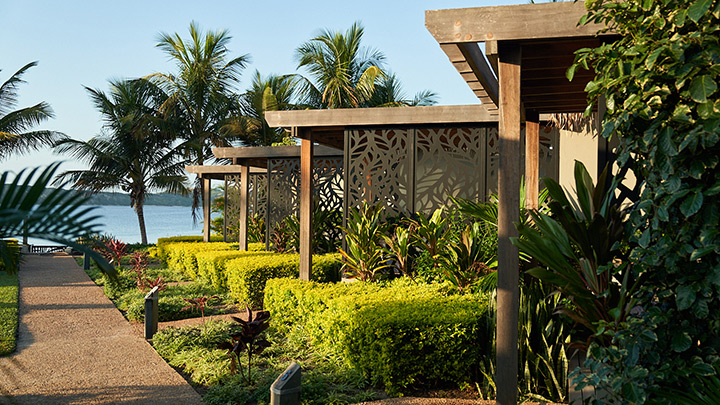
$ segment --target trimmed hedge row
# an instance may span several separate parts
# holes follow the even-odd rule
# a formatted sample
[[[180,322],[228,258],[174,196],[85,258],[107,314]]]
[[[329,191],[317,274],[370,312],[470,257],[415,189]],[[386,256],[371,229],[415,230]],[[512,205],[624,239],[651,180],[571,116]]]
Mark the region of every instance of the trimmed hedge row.
[[[207,281],[220,290],[229,291],[230,295],[239,302],[244,302],[254,308],[261,308],[263,300],[265,283],[270,278],[299,277],[299,254],[284,254],[262,251],[264,245],[260,243],[249,244],[250,251],[237,251],[237,245],[223,242],[205,243],[163,241],[160,255],[170,268],[178,269],[192,278]],[[313,256],[312,279],[322,282],[338,281],[341,264],[339,253]]]
[[[273,327],[287,334],[300,334],[315,346],[341,355],[347,363],[359,370],[374,383],[383,383],[388,393],[399,395],[411,384],[431,384],[442,382],[466,383],[471,381],[480,361],[491,353],[490,334],[487,324],[487,298],[474,295],[445,295],[432,285],[412,285],[402,279],[384,286],[372,283],[322,284],[291,279],[268,280],[265,292],[265,309],[271,311]]]
[[[198,271],[197,254],[205,252],[217,252],[221,251],[230,252],[239,252],[237,244],[221,242],[200,243],[190,242],[173,242],[163,244],[159,251],[159,257],[171,268],[180,270],[184,273],[192,278],[198,278]],[[255,252],[262,251],[264,247],[262,243],[249,244],[249,252]]]
[[[0,239],[0,244],[4,244],[6,249],[8,250],[9,255],[12,264],[10,269],[6,268],[3,260],[0,260],[0,271],[9,272],[17,272],[20,261],[21,256],[19,243],[17,239]]]
[[[230,295],[240,302],[245,302],[253,308],[263,308],[263,300],[266,282],[271,279],[287,277],[299,278],[299,254],[270,254],[268,255],[250,255],[229,260],[225,264],[227,279]],[[321,282],[331,282],[338,281],[341,264],[339,254],[314,255],[311,275],[313,280]]]

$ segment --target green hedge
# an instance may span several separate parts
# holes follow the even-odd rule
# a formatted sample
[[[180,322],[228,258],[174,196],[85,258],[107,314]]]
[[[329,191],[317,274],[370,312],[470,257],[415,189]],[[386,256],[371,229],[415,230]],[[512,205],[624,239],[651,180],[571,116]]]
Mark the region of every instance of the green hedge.
[[[199,278],[210,283],[217,288],[224,290],[228,290],[226,267],[227,261],[242,257],[264,255],[275,255],[271,252],[245,251],[231,250],[233,251],[215,251],[199,252],[195,254],[197,265],[197,274]]]
[[[10,257],[12,264],[10,269],[6,268],[4,261],[0,257],[0,272],[17,272],[21,257],[19,244],[18,240],[14,239],[0,239],[0,244],[4,244],[10,253]]]
[[[232,259],[225,263],[227,282],[231,296],[239,302],[246,303],[254,308],[261,308],[263,304],[264,291],[267,280],[275,278],[292,277],[299,278],[299,254],[272,254],[259,256],[249,256]],[[313,256],[312,279],[322,282],[338,281],[340,266],[340,254],[326,254]]]
[[[265,308],[271,312],[273,327],[286,333],[300,334],[316,347],[339,354],[350,365],[359,370],[374,383],[382,383],[390,394],[400,394],[412,384],[433,384],[443,382],[466,383],[471,381],[481,359],[490,355],[490,331],[486,328],[487,302],[485,297],[473,295],[445,295],[432,285],[412,285],[403,280],[383,286],[359,282],[347,284],[326,285],[290,279],[269,280],[266,287]]]
[[[187,275],[193,278],[198,276],[198,272],[196,255],[202,252],[225,251],[238,251],[238,243],[212,242],[206,243],[184,242],[168,242],[158,247],[158,255],[161,260],[165,261],[169,268],[180,270]],[[257,252],[264,250],[264,245],[260,243],[253,243],[248,245],[249,251]]]

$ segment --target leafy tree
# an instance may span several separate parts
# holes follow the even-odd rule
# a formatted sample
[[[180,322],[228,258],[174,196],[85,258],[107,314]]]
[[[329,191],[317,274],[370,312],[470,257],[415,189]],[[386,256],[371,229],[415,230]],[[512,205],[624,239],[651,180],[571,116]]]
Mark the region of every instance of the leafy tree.
[[[589,11],[582,21],[604,23],[621,35],[617,41],[577,52],[575,65],[567,72],[570,79],[578,67],[591,67],[597,75],[586,87],[591,102],[588,111],[603,98],[607,109],[603,123],[602,137],[618,136],[618,161],[620,165],[632,163],[637,174],[644,179],[642,195],[632,208],[630,224],[637,247],[630,252],[635,271],[644,273],[645,281],[636,295],[648,316],[654,316],[656,338],[643,356],[627,354],[622,360],[627,365],[636,365],[645,383],[623,386],[622,393],[626,402],[642,402],[647,398],[643,386],[648,380],[662,387],[686,385],[687,380],[715,374],[720,344],[720,312],[712,309],[720,307],[720,175],[718,164],[720,153],[720,103],[717,83],[720,76],[720,3],[716,0],[653,0],[618,2],[591,0],[586,2]]]
[[[17,87],[25,82],[22,77],[28,69],[37,65],[37,62],[30,62],[19,70],[0,86],[0,161],[13,153],[22,153],[37,149],[42,146],[50,146],[55,141],[65,136],[58,132],[46,130],[30,130],[36,125],[54,116],[52,109],[47,102],[41,102],[33,106],[14,110],[17,103]]]
[[[323,30],[319,35],[304,43],[296,51],[296,55],[299,62],[298,68],[304,68],[308,71],[310,78],[303,78],[303,91],[309,103],[319,108],[347,108],[358,107],[370,100],[380,79],[386,76],[381,67],[385,57],[380,51],[360,46],[364,30],[357,21],[344,33]]]
[[[182,194],[187,193],[184,163],[177,148],[173,147],[173,137],[168,128],[168,122],[158,109],[168,98],[162,90],[149,81],[140,79],[111,82],[111,91],[109,95],[99,90],[87,88],[94,104],[103,117],[105,133],[95,137],[86,142],[67,138],[57,144],[56,150],[62,153],[69,153],[79,159],[89,163],[90,169],[67,171],[59,178],[71,180],[76,188],[97,192],[110,189],[120,188],[129,193],[131,205],[137,215],[143,244],[148,243],[143,208],[148,193],[153,190]]]

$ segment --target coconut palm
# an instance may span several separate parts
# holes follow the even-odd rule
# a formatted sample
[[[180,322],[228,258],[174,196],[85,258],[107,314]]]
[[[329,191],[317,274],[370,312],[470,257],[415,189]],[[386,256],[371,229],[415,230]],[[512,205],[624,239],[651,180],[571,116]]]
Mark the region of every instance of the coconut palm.
[[[58,132],[46,130],[30,130],[37,125],[54,116],[53,111],[47,102],[41,102],[33,106],[14,110],[17,104],[17,87],[25,82],[22,77],[28,69],[37,65],[37,62],[30,62],[19,70],[0,86],[0,161],[14,153],[22,153],[37,149],[42,146],[48,146],[65,136]]]
[[[172,118],[162,114],[158,108],[167,101],[168,96],[159,88],[149,81],[140,79],[111,82],[111,90],[109,95],[99,90],[86,88],[94,104],[104,119],[104,133],[87,141],[67,139],[61,141],[55,146],[58,152],[67,153],[89,164],[90,169],[67,171],[60,176],[60,180],[71,180],[75,188],[94,192],[119,188],[129,193],[132,207],[137,215],[143,244],[148,243],[143,208],[147,193],[154,190],[174,193],[187,194],[186,179],[184,172],[184,163],[178,147],[173,147]]]
[[[242,97],[243,109],[243,115],[237,117],[230,123],[237,126],[232,132],[242,133],[246,144],[253,146],[267,146],[281,142],[290,135],[286,129],[270,127],[264,117],[265,111],[291,110],[300,107],[292,102],[297,98],[298,82],[298,77],[294,75],[271,75],[264,78],[256,70],[250,87]]]
[[[309,73],[309,78],[303,78],[303,92],[309,103],[319,108],[345,108],[358,107],[365,103],[371,98],[377,84],[385,75],[382,69],[382,64],[385,58],[381,52],[374,49],[360,46],[364,30],[357,21],[344,33],[323,30],[319,35],[304,43],[296,51],[296,56],[299,62],[298,68],[303,68]]]
[[[226,30],[204,33],[200,32],[197,23],[191,22],[189,30],[191,40],[184,40],[177,34],[161,34],[157,46],[167,54],[171,60],[175,61],[178,69],[177,74],[154,74],[149,77],[160,85],[170,96],[163,107],[165,109],[177,109],[182,120],[179,137],[186,140],[186,146],[194,162],[201,165],[212,156],[211,147],[216,146],[228,146],[234,141],[241,140],[241,134],[232,132],[232,126],[227,127],[228,120],[239,112],[238,96],[233,92],[243,69],[249,61],[249,55],[243,55],[227,61],[229,53],[227,45],[231,38]]]
[[[176,74],[156,73],[148,76],[163,88],[170,96],[164,105],[163,110],[176,110],[181,123],[177,130],[178,137],[184,140],[182,148],[191,162],[198,165],[204,165],[205,161],[212,158],[212,147],[231,146],[234,141],[243,141],[243,135],[234,117],[241,115],[241,104],[237,95],[233,92],[239,80],[240,74],[249,60],[249,55],[244,55],[228,60],[229,52],[227,45],[232,37],[224,30],[202,33],[197,23],[193,22],[189,26],[190,40],[184,40],[177,34],[160,33],[157,47],[166,53],[171,60],[175,62],[178,70]],[[197,209],[203,186],[198,178],[193,193],[193,214]]]
[[[377,84],[371,98],[362,106],[369,107],[388,107],[411,106],[428,106],[437,104],[437,94],[429,90],[424,90],[418,93],[411,99],[407,98],[402,85],[393,72],[392,74],[386,74],[384,78]]]

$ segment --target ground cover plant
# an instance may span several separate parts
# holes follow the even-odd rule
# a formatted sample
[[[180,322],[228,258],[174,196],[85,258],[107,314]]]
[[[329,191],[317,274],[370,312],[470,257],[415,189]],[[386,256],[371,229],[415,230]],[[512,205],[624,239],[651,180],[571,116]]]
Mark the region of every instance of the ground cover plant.
[[[9,354],[15,351],[16,345],[18,322],[18,274],[0,271],[0,357]]]

